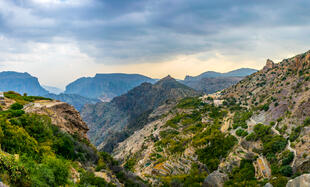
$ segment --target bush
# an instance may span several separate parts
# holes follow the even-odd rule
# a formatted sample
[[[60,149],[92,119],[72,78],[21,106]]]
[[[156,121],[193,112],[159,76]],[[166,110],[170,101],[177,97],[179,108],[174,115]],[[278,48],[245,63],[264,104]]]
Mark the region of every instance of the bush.
[[[310,117],[306,117],[306,118],[303,123],[304,126],[309,126],[310,124]]]
[[[293,172],[292,169],[289,165],[284,165],[286,166],[282,166],[280,169],[280,172],[283,176],[287,176],[288,177],[292,176]]]
[[[252,132],[252,133],[247,136],[246,139],[248,141],[254,141],[256,137],[255,135],[256,134]]]
[[[270,180],[270,182],[273,186],[274,187],[282,187],[286,186],[286,185],[288,181],[289,180],[285,177],[280,175],[278,175],[274,177]]]
[[[262,139],[263,141],[263,145],[264,151],[263,149],[264,154],[271,153],[276,153],[281,151],[285,149],[287,143],[286,139],[281,136],[273,136],[275,137],[270,136],[266,136]]]
[[[234,168],[231,175],[230,176],[230,180],[226,182],[225,181],[225,186],[257,186],[257,182],[255,178],[255,169],[253,165],[251,160],[247,160],[243,159],[242,161],[241,159],[240,165],[238,168]]]
[[[292,162],[294,158],[294,153],[292,152],[287,153],[289,154],[284,155],[284,157],[282,161],[282,165],[284,165],[282,166],[290,164]]]
[[[23,109],[23,105],[19,103],[15,103],[11,105],[10,108],[10,109],[15,110],[19,110]]]
[[[104,187],[108,187],[113,186],[115,185],[108,184],[103,178],[97,177],[93,174],[95,173],[90,172],[86,171],[88,172],[83,172],[81,176],[79,186],[91,186]]]
[[[239,129],[236,131],[236,135],[243,137],[247,136],[248,134],[248,132],[242,129]]]

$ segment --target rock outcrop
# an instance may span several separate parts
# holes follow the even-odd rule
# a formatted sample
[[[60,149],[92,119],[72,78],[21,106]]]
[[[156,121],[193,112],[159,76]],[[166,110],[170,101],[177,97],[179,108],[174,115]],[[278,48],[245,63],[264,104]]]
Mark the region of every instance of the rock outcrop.
[[[25,106],[24,109],[27,113],[32,113],[43,114],[49,116],[51,119],[53,124],[57,126],[61,129],[73,135],[76,134],[80,136],[82,138],[88,139],[86,134],[88,130],[88,128],[86,124],[82,119],[78,111],[72,106],[66,103],[53,100],[54,101],[47,100],[44,100],[40,101],[36,101]]]
[[[287,187],[303,187],[310,186],[310,174],[304,174],[300,176],[295,178],[296,179],[293,179],[289,180],[286,186]]]
[[[275,66],[274,62],[272,60],[268,59],[267,58],[266,64],[263,69],[263,71],[268,71],[270,69],[274,68]]]
[[[213,172],[207,176],[205,180],[204,181],[203,186],[206,187],[223,187],[225,182],[228,180],[228,175],[223,173],[220,173],[219,171],[215,171]]]

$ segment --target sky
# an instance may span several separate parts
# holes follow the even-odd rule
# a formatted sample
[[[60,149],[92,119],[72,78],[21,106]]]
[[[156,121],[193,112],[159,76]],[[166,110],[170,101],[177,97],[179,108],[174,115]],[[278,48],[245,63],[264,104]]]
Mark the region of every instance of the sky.
[[[39,78],[41,84],[63,88],[69,83],[80,77],[93,76],[97,73],[138,73],[155,78],[160,78],[169,74],[176,78],[182,79],[187,75],[197,75],[206,71],[215,71],[224,72],[243,67],[262,69],[268,57],[276,62],[283,59],[310,50],[310,1],[305,0],[172,0],[0,0],[0,71],[12,71],[27,72]]]

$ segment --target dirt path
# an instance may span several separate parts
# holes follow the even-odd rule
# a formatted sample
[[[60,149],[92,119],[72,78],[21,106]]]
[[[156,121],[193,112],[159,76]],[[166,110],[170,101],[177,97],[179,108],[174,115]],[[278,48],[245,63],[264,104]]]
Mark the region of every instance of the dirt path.
[[[277,121],[274,126],[271,127],[271,129],[275,134],[280,135],[280,133],[277,129],[276,131],[276,127],[278,123]]]
[[[291,143],[289,139],[288,142],[287,149],[292,152],[294,153],[294,158],[292,164],[291,162],[291,167],[293,167],[297,158],[297,154],[296,150],[291,147]]]

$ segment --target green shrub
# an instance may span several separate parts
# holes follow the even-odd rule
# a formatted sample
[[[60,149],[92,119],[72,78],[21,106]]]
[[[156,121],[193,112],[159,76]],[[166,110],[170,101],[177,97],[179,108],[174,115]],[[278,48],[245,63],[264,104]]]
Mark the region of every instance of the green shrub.
[[[110,187],[115,186],[111,184],[106,182],[103,178],[97,177],[94,175],[94,173],[87,171],[88,172],[83,172],[81,176],[79,186],[89,186],[106,187]]]
[[[240,161],[240,166],[236,168],[234,168],[230,176],[230,180],[226,182],[225,181],[225,186],[257,186],[257,182],[255,178],[255,169],[253,165],[251,160],[247,160],[244,159]]]
[[[128,159],[124,166],[124,168],[125,168],[134,172],[134,167],[137,162],[137,160],[134,154],[130,159]]]
[[[292,176],[293,172],[292,169],[289,165],[284,165],[286,166],[282,166],[280,169],[280,172],[283,176],[287,176],[288,177]]]
[[[289,154],[284,155],[282,162],[283,167],[285,165],[291,164],[290,163],[293,161],[294,157],[294,153],[292,152],[287,153]]]
[[[19,110],[23,109],[23,105],[19,103],[15,103],[11,105],[10,108],[10,109],[15,110]]]
[[[242,129],[238,129],[236,132],[236,135],[239,136],[244,137],[248,135],[248,132]]]
[[[309,126],[310,124],[310,117],[306,117],[306,118],[303,123],[304,126]]]
[[[220,161],[220,159],[226,157],[230,151],[237,141],[235,137],[231,135],[227,135],[223,133],[215,126],[209,126],[205,131],[197,135],[193,138],[193,146],[207,145],[205,148],[199,149],[195,152],[198,156],[198,158],[202,163],[206,164],[209,170],[212,171],[216,170]]]

